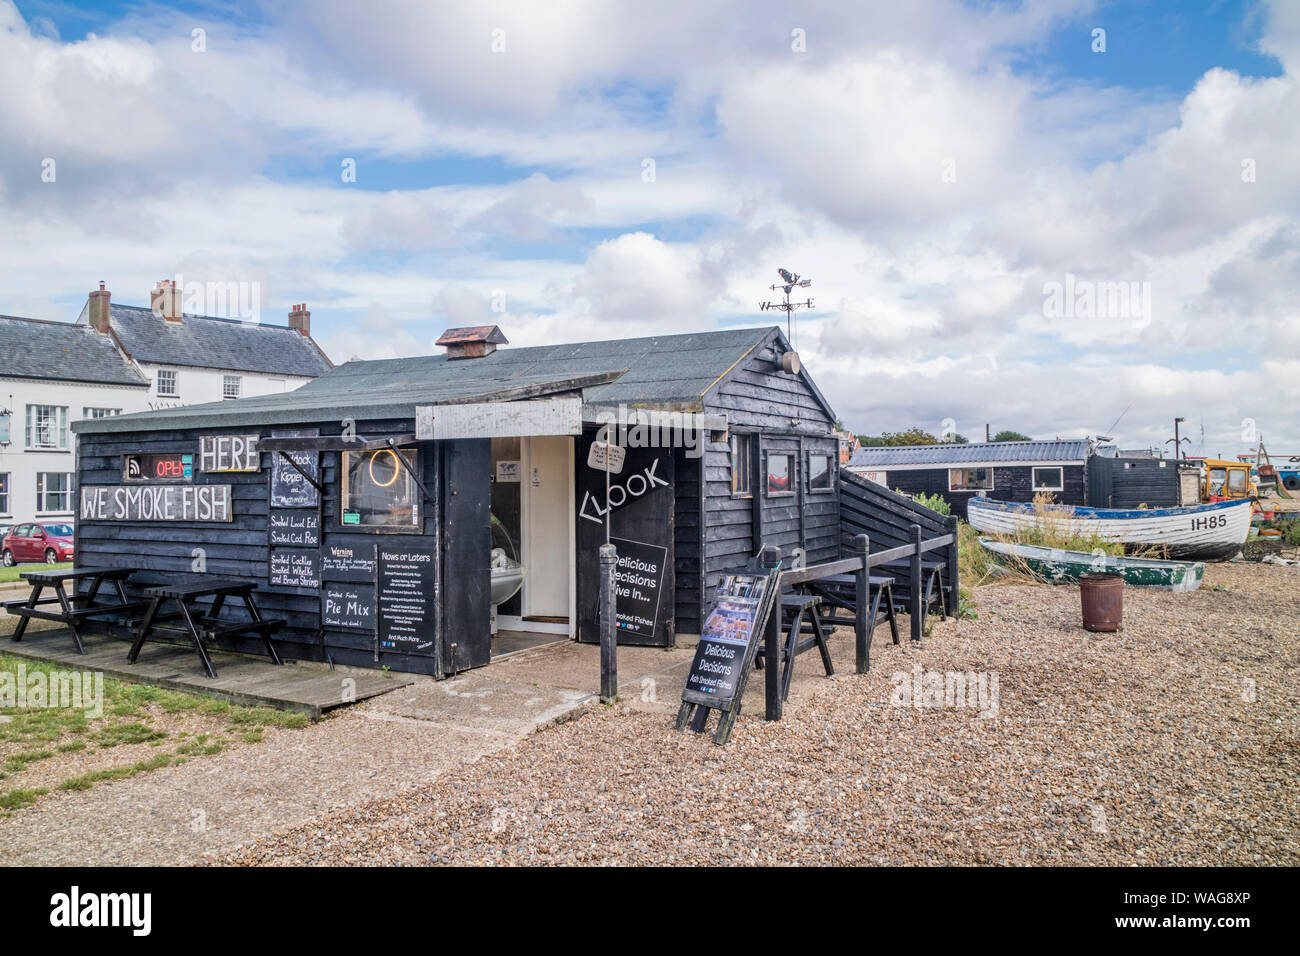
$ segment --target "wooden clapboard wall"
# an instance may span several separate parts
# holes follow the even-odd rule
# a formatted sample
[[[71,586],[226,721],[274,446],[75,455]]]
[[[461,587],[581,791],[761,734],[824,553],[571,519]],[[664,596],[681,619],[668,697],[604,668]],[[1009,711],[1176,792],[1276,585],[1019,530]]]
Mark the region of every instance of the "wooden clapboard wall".
[[[909,470],[889,470],[886,466],[879,470],[886,471],[889,488],[911,495],[922,494],[939,496],[948,501],[954,514],[963,519],[967,517],[967,504],[978,492],[949,491],[949,466]],[[1033,466],[1000,466],[992,465],[994,488],[985,493],[987,497],[1001,501],[1032,502],[1035,494],[1032,483]],[[1063,490],[1053,492],[1058,503],[1077,505],[1085,505],[1085,469],[1083,465],[1064,465],[1063,470]],[[1057,467],[1052,464],[1038,467]]]
[[[796,548],[803,549],[808,564],[839,558],[839,500],[837,492],[810,494],[806,486],[809,454],[832,455],[832,484],[838,467],[838,439],[833,435],[834,419],[805,373],[793,374],[781,370],[779,354],[772,347],[779,334],[774,329],[764,344],[731,369],[702,398],[705,413],[726,415],[731,432],[754,435],[754,496],[732,497],[729,443],[709,440],[704,445],[700,506],[703,516],[701,588],[688,596],[678,592],[678,619],[697,623],[723,573],[742,567],[764,545],[775,545],[788,555]],[[792,476],[798,492],[788,497],[767,497],[763,487],[765,453],[784,450],[793,456]]]
[[[270,453],[262,453],[262,470],[255,473],[195,474],[194,483],[230,483],[235,517],[230,523],[166,522],[100,522],[77,519],[75,544],[79,567],[131,566],[143,570],[139,580],[194,572],[195,548],[203,551],[207,574],[252,579],[259,585],[255,596],[265,617],[285,617],[289,625],[275,636],[285,658],[319,660],[322,656],[318,638],[320,592],[314,589],[287,588],[268,584],[268,531]],[[440,633],[456,635],[457,659],[385,653],[379,663],[398,670],[434,674],[486,664],[491,647],[488,633],[489,553],[488,513],[488,441],[423,442],[420,447],[421,480],[437,500],[422,502],[423,532],[436,546],[439,526],[456,542],[442,552]],[[237,428],[82,434],[78,438],[78,485],[122,484],[122,456],[127,453],[198,452],[200,434],[271,434],[272,428],[242,426]],[[338,663],[374,667],[372,633],[330,630],[325,633],[331,656]],[[325,542],[339,525],[339,452],[321,452]],[[413,421],[386,420],[357,422],[357,433],[368,439],[412,433]],[[240,638],[224,646],[264,654],[255,641]],[[340,434],[339,424],[319,426],[323,436]],[[349,537],[366,533],[349,527]]]

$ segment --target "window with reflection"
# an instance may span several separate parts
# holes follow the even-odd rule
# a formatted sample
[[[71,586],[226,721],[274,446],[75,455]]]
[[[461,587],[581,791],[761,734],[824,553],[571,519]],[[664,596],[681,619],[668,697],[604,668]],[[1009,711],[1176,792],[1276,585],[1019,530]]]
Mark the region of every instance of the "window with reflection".
[[[342,484],[341,523],[346,526],[399,528],[408,529],[419,527],[419,489],[412,477],[418,464],[415,449],[379,449],[370,451],[342,452]]]

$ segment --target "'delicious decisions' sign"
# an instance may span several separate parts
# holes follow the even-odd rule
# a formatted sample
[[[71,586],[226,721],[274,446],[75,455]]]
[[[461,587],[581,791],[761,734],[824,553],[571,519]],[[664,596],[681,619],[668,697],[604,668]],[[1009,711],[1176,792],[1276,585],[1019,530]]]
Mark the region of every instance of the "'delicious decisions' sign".
[[[617,550],[617,559],[615,568],[617,629],[620,635],[635,635],[650,643],[656,637],[667,558],[667,548],[622,538],[610,538]]]
[[[768,582],[767,576],[749,575],[730,575],[725,578],[717,591],[718,602],[705,622],[686,683],[686,691],[706,695],[717,700],[708,706],[718,707],[736,697],[752,657],[749,653],[751,642],[762,637],[760,616],[767,606],[763,599]]]
[[[81,486],[80,519],[93,521],[220,522],[233,521],[231,485],[212,485],[107,485]]]

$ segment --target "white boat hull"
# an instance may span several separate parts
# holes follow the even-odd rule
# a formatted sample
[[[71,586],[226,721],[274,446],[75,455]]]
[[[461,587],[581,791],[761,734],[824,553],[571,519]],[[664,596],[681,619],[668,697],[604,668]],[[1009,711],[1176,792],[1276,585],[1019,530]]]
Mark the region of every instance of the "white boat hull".
[[[1246,539],[1250,525],[1253,503],[1248,499],[1184,507],[1140,510],[1100,509],[1065,506],[1047,506],[1041,509],[1032,504],[973,498],[967,503],[968,520],[972,527],[984,533],[1012,535],[1044,523],[1075,536],[1094,536],[1106,541],[1122,543],[1129,549],[1163,547],[1172,559],[1219,560],[1234,557]]]

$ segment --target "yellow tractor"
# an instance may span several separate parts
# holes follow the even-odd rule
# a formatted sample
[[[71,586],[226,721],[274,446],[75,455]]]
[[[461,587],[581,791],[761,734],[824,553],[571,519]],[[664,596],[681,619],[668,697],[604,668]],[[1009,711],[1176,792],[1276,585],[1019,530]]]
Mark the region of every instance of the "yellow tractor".
[[[1251,463],[1208,458],[1203,460],[1203,473],[1201,483],[1201,498],[1204,503],[1249,498],[1258,498],[1258,487],[1251,479]]]

